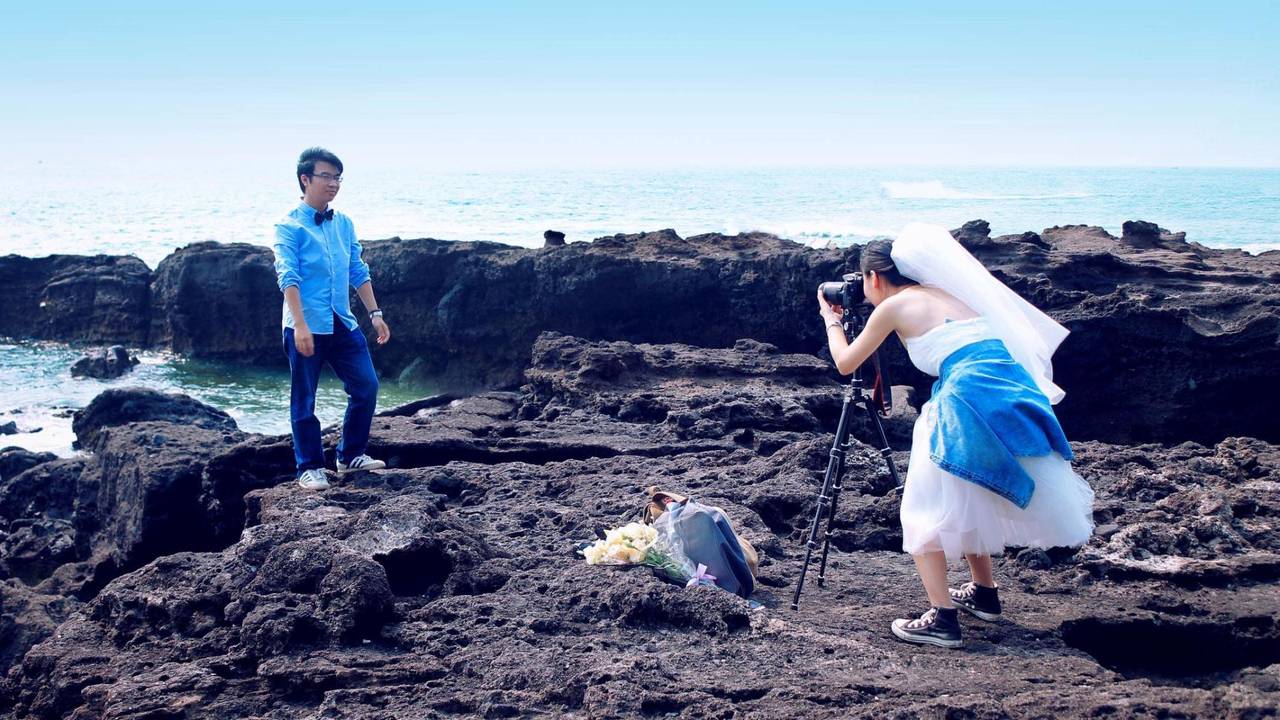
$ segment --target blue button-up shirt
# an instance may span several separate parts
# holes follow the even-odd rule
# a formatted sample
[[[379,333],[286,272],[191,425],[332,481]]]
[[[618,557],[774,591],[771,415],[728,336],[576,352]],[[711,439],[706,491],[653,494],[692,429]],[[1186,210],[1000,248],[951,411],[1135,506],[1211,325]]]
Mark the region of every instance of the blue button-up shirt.
[[[352,222],[346,215],[335,211],[332,220],[315,225],[315,209],[303,202],[275,226],[276,236],[273,247],[279,288],[282,292],[291,285],[299,288],[302,310],[307,326],[315,334],[332,334],[335,314],[350,331],[357,329],[357,322],[350,309],[350,288],[358,288],[371,278],[368,267],[361,257],[362,247],[356,236]],[[295,328],[295,320],[285,302],[283,312],[283,328]]]

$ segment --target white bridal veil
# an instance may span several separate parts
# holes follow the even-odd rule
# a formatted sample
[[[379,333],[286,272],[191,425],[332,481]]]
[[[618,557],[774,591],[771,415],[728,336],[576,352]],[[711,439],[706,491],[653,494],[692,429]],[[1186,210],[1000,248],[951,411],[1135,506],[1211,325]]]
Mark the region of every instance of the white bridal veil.
[[[1020,297],[992,275],[942,227],[920,223],[911,223],[906,226],[893,243],[891,257],[902,274],[926,286],[937,287],[952,295],[986,318],[995,335],[1003,341],[1013,358],[1025,368],[1052,403],[1057,404],[1066,393],[1053,382],[1052,354],[1069,333],[1067,329]]]

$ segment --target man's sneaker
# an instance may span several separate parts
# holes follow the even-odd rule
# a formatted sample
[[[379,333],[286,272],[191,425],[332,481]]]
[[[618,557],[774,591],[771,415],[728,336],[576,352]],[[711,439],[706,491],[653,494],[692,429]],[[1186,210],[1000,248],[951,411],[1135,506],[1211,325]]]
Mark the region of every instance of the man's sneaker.
[[[980,619],[991,622],[999,620],[1001,612],[1001,608],[997,588],[991,588],[979,585],[973,582],[968,582],[959,589],[948,589],[954,606]]]
[[[324,490],[330,487],[322,469],[310,469],[302,472],[298,477],[297,482],[300,487],[307,490]]]
[[[373,459],[366,455],[362,454],[352,459],[349,463],[345,463],[338,461],[336,465],[338,475],[341,476],[349,473],[382,469],[386,467],[385,462]]]
[[[958,648],[963,644],[956,609],[931,608],[916,620],[900,619],[893,621],[891,628],[894,635],[906,642],[920,644],[930,644],[948,648]]]

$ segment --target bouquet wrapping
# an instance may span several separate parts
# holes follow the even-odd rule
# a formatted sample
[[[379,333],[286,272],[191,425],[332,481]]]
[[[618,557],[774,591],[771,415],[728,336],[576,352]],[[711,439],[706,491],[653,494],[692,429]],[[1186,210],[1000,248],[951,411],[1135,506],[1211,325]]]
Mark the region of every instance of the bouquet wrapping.
[[[606,531],[606,536],[583,549],[582,553],[588,564],[626,566],[642,565],[650,567],[671,580],[683,584],[695,577],[696,568],[684,553],[679,540],[672,530],[670,523],[662,523],[663,515],[652,525],[635,522]]]

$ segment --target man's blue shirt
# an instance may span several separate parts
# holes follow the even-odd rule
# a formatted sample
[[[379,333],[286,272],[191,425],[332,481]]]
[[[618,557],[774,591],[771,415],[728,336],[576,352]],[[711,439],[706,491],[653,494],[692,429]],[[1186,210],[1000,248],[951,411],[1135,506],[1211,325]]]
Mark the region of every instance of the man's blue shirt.
[[[307,325],[314,334],[330,334],[334,332],[333,319],[336,314],[349,330],[355,330],[358,324],[350,309],[350,288],[358,288],[370,279],[369,269],[361,257],[362,248],[356,236],[352,222],[346,215],[335,211],[332,219],[316,226],[315,220],[316,210],[304,202],[275,226],[276,238],[273,246],[278,285],[282,292],[291,285],[299,288],[302,310]],[[283,310],[283,328],[295,328],[295,321],[286,303]]]

